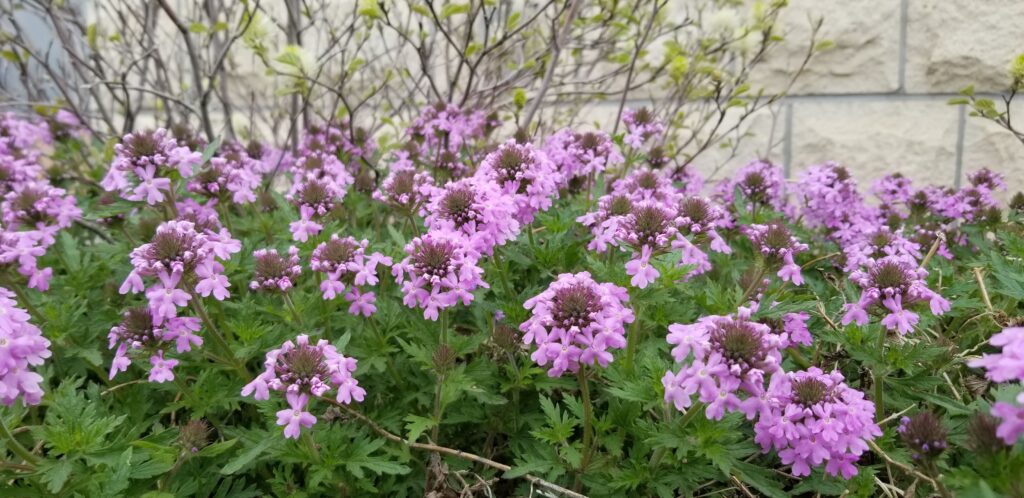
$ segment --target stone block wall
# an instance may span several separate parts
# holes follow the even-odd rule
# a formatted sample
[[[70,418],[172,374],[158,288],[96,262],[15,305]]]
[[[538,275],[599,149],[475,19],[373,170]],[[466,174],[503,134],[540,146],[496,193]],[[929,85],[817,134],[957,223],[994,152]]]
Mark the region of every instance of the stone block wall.
[[[922,182],[959,186],[967,173],[985,166],[1006,174],[1011,192],[1024,189],[1024,144],[991,122],[968,116],[964,108],[945,103],[963,87],[973,83],[978,93],[985,93],[996,99],[1008,86],[1007,70],[1013,57],[1024,50],[1024,2],[1017,0],[791,0],[782,20],[789,47],[774,54],[757,77],[769,88],[780,86],[802,57],[800,43],[809,33],[808,17],[824,16],[822,37],[835,41],[835,47],[817,56],[771,119],[751,119],[748,152],[771,149],[766,157],[783,164],[791,177],[808,166],[830,159],[844,164],[865,182],[896,171]],[[725,172],[750,159],[741,155],[726,161]]]

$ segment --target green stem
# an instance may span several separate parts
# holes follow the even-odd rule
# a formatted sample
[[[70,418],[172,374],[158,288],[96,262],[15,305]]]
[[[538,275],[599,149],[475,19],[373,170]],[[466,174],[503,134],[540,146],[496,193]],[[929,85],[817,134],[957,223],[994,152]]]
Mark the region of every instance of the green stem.
[[[213,342],[220,351],[224,362],[235,368],[248,379],[250,375],[244,364],[237,361],[232,350],[228,344],[225,338],[214,324],[198,296],[194,293],[190,292],[191,297],[190,302],[191,307],[201,320],[209,332],[208,337],[213,338]]]
[[[500,255],[500,247],[495,247],[493,252],[492,261],[498,271],[499,276],[506,298],[510,298],[514,296],[511,289],[508,279],[507,270],[504,264],[504,262]]]
[[[582,455],[579,472],[575,480],[574,490],[578,492],[582,487],[582,475],[586,470],[589,465],[592,451],[593,433],[592,421],[593,417],[593,410],[586,370],[585,365],[580,365],[579,369],[577,373],[582,401],[583,411],[583,444]]]
[[[642,330],[640,326],[640,308],[638,307],[634,317],[634,321],[627,335],[627,347],[623,365],[625,372],[632,374],[634,370],[634,359],[640,338],[640,333]]]
[[[874,399],[876,411],[876,420],[882,420],[884,417],[884,382],[885,372],[884,361],[880,361],[874,368],[872,372],[874,392]],[[879,355],[884,359],[885,350],[886,330],[880,327],[876,345]]]
[[[39,462],[39,458],[34,455],[18,442],[7,426],[5,421],[1,415],[0,418],[0,431],[5,438],[9,441],[9,449],[11,450],[26,462],[34,465]]]
[[[760,285],[763,278],[765,274],[765,267],[762,265],[759,267],[754,279],[750,283],[747,289],[745,289],[744,293],[740,300],[738,305],[740,306],[744,305],[752,294]]]
[[[439,371],[435,389],[434,404],[434,425],[431,432],[431,439],[434,444],[438,444],[439,433],[443,411],[442,400],[442,391],[446,376],[443,372]],[[440,318],[441,332],[439,336],[439,348],[446,347],[448,343],[448,311],[447,309],[440,312]]]
[[[407,213],[407,218],[414,231],[416,237],[420,237],[421,233],[418,225],[415,220],[414,216],[411,212]]]
[[[300,327],[304,327],[304,323],[302,317],[298,312],[289,294],[286,292],[282,293],[283,299],[287,307]]]
[[[533,234],[533,230],[532,229],[533,225],[532,223],[526,227],[526,231],[528,235],[528,240],[532,251],[536,252],[536,247]]]

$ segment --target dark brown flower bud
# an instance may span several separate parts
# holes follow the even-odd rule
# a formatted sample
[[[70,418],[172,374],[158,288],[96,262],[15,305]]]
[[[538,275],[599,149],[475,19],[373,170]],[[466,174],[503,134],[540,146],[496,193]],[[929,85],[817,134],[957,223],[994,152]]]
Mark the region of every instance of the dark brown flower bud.
[[[911,452],[911,456],[915,461],[922,460],[933,460],[941,455],[947,447],[947,432],[939,418],[931,412],[922,412],[910,417],[903,417],[898,430],[901,439]]]
[[[184,451],[191,454],[196,453],[209,444],[209,438],[211,431],[210,427],[205,420],[191,420],[185,424],[179,427],[179,435],[176,444]]]

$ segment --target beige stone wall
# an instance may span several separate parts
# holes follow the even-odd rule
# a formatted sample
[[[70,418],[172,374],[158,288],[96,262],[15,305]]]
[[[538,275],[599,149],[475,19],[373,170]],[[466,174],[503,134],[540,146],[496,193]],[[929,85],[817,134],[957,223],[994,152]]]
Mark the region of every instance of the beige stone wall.
[[[782,22],[791,48],[775,53],[758,77],[769,87],[778,86],[802,56],[800,45],[809,32],[807,17],[824,16],[823,37],[835,41],[835,48],[816,57],[808,70],[772,118],[751,121],[749,142],[744,148],[753,152],[765,150],[769,141],[778,143],[767,156],[785,165],[791,178],[807,166],[832,159],[846,165],[865,182],[895,171],[922,182],[957,185],[967,173],[985,166],[1006,174],[1011,191],[1024,190],[1024,145],[993,123],[968,116],[962,107],[947,105],[946,101],[967,84],[975,84],[976,91],[996,98],[1008,85],[1007,67],[1016,53],[1024,52],[1024,0],[791,0]],[[741,155],[726,162],[725,172],[750,159]],[[769,138],[773,122],[776,137]]]

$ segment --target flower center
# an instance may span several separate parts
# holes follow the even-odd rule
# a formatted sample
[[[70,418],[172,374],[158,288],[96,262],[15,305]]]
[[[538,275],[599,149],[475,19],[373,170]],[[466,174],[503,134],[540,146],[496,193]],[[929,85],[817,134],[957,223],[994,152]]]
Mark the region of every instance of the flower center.
[[[667,228],[668,223],[668,219],[664,211],[657,206],[649,205],[645,205],[633,209],[631,220],[631,230],[636,234],[639,244],[653,247],[657,245],[657,240],[659,236],[664,234]]]
[[[553,299],[553,305],[552,315],[556,325],[567,330],[573,327],[584,329],[593,322],[593,315],[600,311],[600,299],[591,287],[583,284],[575,284],[557,290]]]
[[[460,228],[466,224],[477,219],[480,215],[474,207],[476,195],[474,191],[470,188],[465,186],[461,186],[447,191],[442,201],[442,207],[444,216],[453,222]]]
[[[307,345],[301,345],[284,354],[282,360],[278,366],[278,377],[287,384],[292,384],[307,388],[311,385],[320,382],[328,376],[328,370],[324,360],[323,355],[319,348]]]
[[[766,358],[766,354],[761,335],[750,324],[742,322],[733,322],[717,328],[710,334],[713,345],[731,365],[739,366],[743,372],[761,366]]]
[[[908,288],[910,283],[905,270],[900,264],[890,261],[884,261],[876,266],[873,270],[871,275],[876,287],[882,290],[891,290],[900,293]]]
[[[155,156],[160,150],[160,143],[154,132],[145,132],[133,136],[128,140],[126,144],[130,154],[135,159],[140,159]]]
[[[452,271],[454,266],[452,260],[455,250],[453,245],[445,241],[424,241],[416,247],[416,251],[413,257],[413,265],[418,273],[432,280],[438,280],[444,278]]]
[[[794,380],[792,383],[792,388],[794,401],[806,407],[810,407],[828,399],[831,395],[829,387],[825,382],[815,378],[804,378],[806,379]]]

